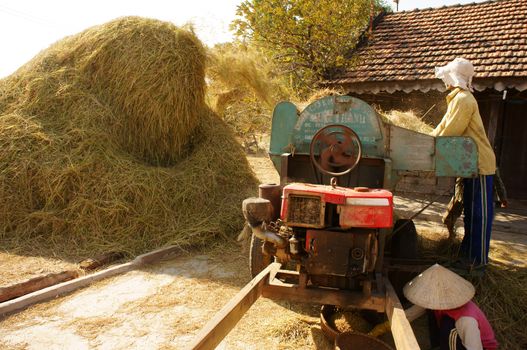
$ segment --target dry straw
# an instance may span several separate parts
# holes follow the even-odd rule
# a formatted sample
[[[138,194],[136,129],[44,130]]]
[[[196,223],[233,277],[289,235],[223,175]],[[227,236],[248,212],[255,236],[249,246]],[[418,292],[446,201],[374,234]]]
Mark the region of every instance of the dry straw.
[[[421,117],[418,116],[415,111],[411,110],[405,111],[393,110],[388,111],[377,111],[380,115],[384,122],[415,131],[422,133],[429,134],[433,129],[433,127],[424,122]]]
[[[64,254],[91,255],[95,252],[121,250],[134,254],[166,244],[204,244],[213,234],[229,235],[241,226],[240,202],[255,188],[255,182],[244,155],[226,125],[204,106],[204,54],[202,45],[192,32],[157,20],[129,17],[119,19],[64,39],[44,51],[12,75],[0,81],[0,239],[5,247],[28,252],[46,247]]]
[[[272,76],[272,64],[261,54],[256,51],[241,47],[221,47],[211,51],[209,55],[209,65],[207,71],[207,76],[211,81],[212,95],[216,95],[215,111],[222,115],[226,107],[244,98],[249,95],[253,95],[257,103],[261,104],[270,109],[272,109],[276,103],[278,97],[284,93],[281,85]]]
[[[473,278],[473,282],[477,290],[474,300],[485,313],[493,328],[501,349],[527,349],[527,332],[525,332],[525,325],[527,321],[527,269],[523,267],[513,267],[493,262],[486,268],[485,275],[482,279]]]

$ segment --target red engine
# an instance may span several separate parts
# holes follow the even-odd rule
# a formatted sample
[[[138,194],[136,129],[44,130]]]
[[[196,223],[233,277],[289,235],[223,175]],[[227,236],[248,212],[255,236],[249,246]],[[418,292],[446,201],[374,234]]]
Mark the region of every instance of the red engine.
[[[355,228],[390,228],[393,224],[393,196],[391,192],[383,189],[371,189],[360,187],[351,189],[337,186],[316,185],[299,183],[284,186],[281,209],[281,218],[288,226],[295,227],[318,228],[330,227],[336,224],[342,229]]]

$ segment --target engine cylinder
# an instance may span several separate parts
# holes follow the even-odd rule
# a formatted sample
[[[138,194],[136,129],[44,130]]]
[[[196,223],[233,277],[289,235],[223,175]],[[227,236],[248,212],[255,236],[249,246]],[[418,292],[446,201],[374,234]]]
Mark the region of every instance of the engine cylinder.
[[[276,221],[280,216],[281,204],[281,200],[282,186],[275,184],[260,184],[259,187],[259,197],[269,200],[271,202],[273,209],[271,220]]]

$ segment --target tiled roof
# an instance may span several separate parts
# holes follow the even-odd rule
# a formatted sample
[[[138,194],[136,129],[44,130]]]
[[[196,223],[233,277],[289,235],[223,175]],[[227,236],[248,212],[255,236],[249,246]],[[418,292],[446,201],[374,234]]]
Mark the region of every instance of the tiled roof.
[[[374,28],[372,38],[358,48],[357,53],[360,58],[358,65],[330,83],[337,84],[375,82],[398,82],[427,80],[434,79],[434,67],[444,65],[456,57],[463,57],[471,60],[475,67],[477,78],[527,77],[527,0],[499,0],[469,4],[392,13],[384,15]]]

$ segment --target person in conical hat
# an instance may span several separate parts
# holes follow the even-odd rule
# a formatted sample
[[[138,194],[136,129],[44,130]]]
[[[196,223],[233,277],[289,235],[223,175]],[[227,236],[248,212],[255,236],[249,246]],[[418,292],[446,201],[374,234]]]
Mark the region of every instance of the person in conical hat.
[[[441,121],[430,135],[435,137],[442,136],[466,136],[472,138],[478,148],[478,173],[475,177],[463,179],[463,204],[465,233],[461,246],[462,260],[466,261],[465,267],[484,266],[488,263],[488,258],[494,206],[493,199],[493,183],[496,170],[496,161],[494,152],[487,137],[476,99],[472,94],[472,79],[475,73],[474,67],[471,62],[463,58],[457,58],[444,66],[435,68],[435,76],[442,80],[450,92],[446,98],[448,106],[446,113]]]
[[[414,304],[431,311],[435,317],[430,320],[431,340],[433,346],[439,345],[441,350],[467,349],[472,350],[490,350],[497,349],[498,345],[492,327],[484,314],[472,300],[475,294],[475,288],[471,283],[455,273],[440,265],[435,264],[417,276],[405,285],[403,292],[406,298]]]

